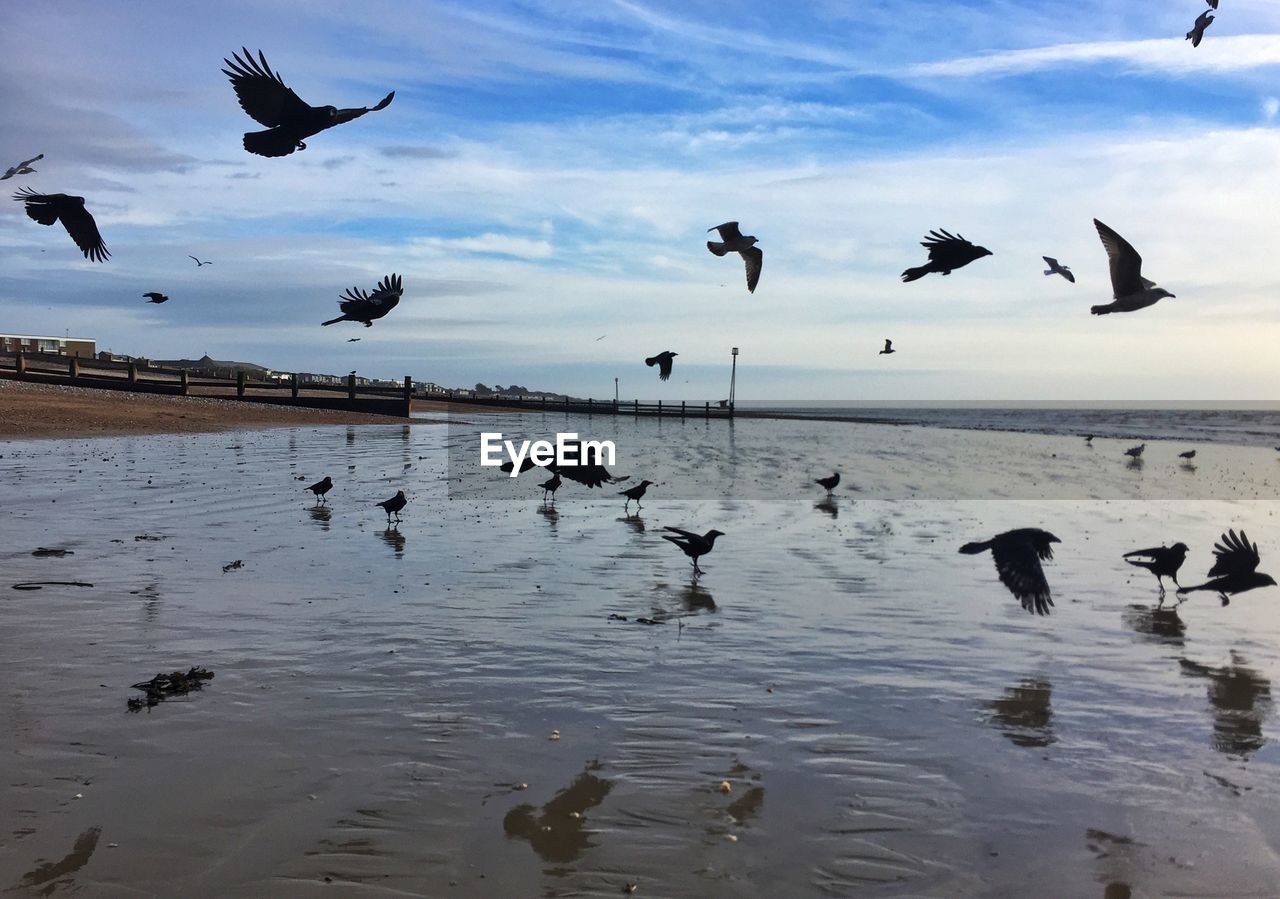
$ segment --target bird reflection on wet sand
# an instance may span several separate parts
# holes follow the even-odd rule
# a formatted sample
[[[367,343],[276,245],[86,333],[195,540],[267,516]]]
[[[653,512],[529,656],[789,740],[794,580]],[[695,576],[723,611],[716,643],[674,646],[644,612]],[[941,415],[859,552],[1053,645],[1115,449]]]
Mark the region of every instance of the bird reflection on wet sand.
[[[95,826],[87,829],[78,836],[71,851],[58,861],[44,862],[25,874],[14,890],[48,884],[48,886],[38,891],[42,895],[49,895],[60,885],[59,880],[78,870],[88,863],[96,848],[101,834],[101,827]],[[69,879],[62,885],[71,885]]]
[[[597,761],[590,761],[570,786],[559,791],[543,805],[540,815],[532,804],[521,804],[510,810],[503,819],[503,828],[508,838],[525,839],[544,862],[563,864],[577,860],[585,850],[593,846],[583,814],[601,803],[612,789],[612,784],[594,773],[604,767]]]
[[[1212,707],[1213,729],[1211,744],[1216,751],[1232,755],[1247,756],[1261,748],[1267,742],[1262,730],[1262,722],[1273,710],[1269,680],[1256,670],[1246,665],[1243,656],[1233,650],[1230,665],[1219,668],[1208,666],[1186,659],[1179,659],[1182,675],[1189,677],[1200,677],[1208,680],[1208,698]]]
[[[693,613],[703,611],[714,612],[718,609],[711,593],[695,582],[684,587],[682,591],[682,600],[684,608],[687,612]]]
[[[326,506],[316,506],[309,509],[308,513],[311,520],[320,524],[323,530],[329,530],[332,516],[332,510]]]
[[[639,513],[633,513],[617,519],[625,524],[638,534],[642,534],[646,531],[644,520]]]
[[[1006,688],[1004,696],[989,703],[988,708],[991,712],[989,723],[1001,730],[1008,739],[1016,745],[1026,747],[1046,747],[1057,741],[1052,729],[1051,685],[1048,681],[1028,679],[1013,687]]]
[[[1122,613],[1122,622],[1137,635],[1157,642],[1183,646],[1185,638],[1186,626],[1175,608],[1153,607],[1141,604],[1130,604]]]
[[[403,558],[406,542],[405,538],[398,529],[393,527],[387,529],[380,533],[380,537],[387,545],[393,549],[396,558]]]
[[[543,517],[553,528],[558,522],[560,515],[556,508],[553,504],[544,504],[537,507],[537,513]]]
[[[828,495],[826,498],[814,503],[814,509],[830,515],[832,519],[838,518],[839,510],[838,504],[834,496]]]

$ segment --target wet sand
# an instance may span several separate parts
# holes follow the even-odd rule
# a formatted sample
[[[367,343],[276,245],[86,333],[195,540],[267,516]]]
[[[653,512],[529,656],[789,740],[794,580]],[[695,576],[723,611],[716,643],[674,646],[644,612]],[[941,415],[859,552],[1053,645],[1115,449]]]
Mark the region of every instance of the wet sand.
[[[1221,530],[1243,527],[1260,546],[1264,570],[1280,573],[1280,507],[1265,496],[1277,460],[1239,447],[1202,452],[1197,473],[1178,472],[1171,447],[1152,446],[1140,472],[1060,438],[1040,438],[1088,492],[1071,498],[1022,498],[1058,486],[1025,456],[1027,435],[973,434],[968,462],[1005,475],[999,500],[946,498],[959,439],[949,432],[871,436],[834,423],[804,434],[805,470],[798,470],[776,422],[707,423],[626,421],[628,469],[682,487],[652,490],[640,515],[624,516],[621,497],[569,484],[545,507],[532,478],[500,479],[486,496],[445,461],[465,428],[400,425],[9,443],[1,449],[4,641],[0,641],[0,755],[7,795],[0,807],[0,887],[21,895],[79,888],[89,895],[284,896],[342,895],[617,896],[632,882],[640,896],[931,896],[1031,894],[1241,896],[1271,895],[1280,876],[1280,767],[1272,684],[1280,674],[1280,590],[1247,592],[1225,607],[1201,592],[1175,611],[1156,611],[1154,578],[1119,558],[1125,550],[1182,539],[1192,547],[1181,581],[1202,580]],[[958,544],[1027,524],[1049,528],[1064,540],[1046,569],[1058,607],[1049,619],[1026,615],[999,583],[989,557],[959,556]],[[129,684],[197,664],[217,673],[202,691],[129,714]],[[663,524],[726,531],[694,585],[686,559],[660,538]],[[373,504],[403,487],[412,497],[396,530]],[[843,468],[848,481],[830,503],[807,478]],[[1172,476],[1206,481],[1195,496],[1161,499]],[[329,473],[337,483],[324,509],[302,488]],[[41,579],[93,583],[24,593],[8,583]],[[765,499],[784,486],[798,499]],[[39,546],[73,554],[31,556]]]

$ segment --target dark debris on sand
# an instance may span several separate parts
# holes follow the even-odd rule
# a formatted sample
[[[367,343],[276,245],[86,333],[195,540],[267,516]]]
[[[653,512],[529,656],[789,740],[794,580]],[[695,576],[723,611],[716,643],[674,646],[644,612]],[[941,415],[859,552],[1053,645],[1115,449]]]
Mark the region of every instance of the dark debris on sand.
[[[128,711],[136,712],[145,708],[149,709],[167,698],[184,695],[203,689],[203,682],[214,678],[214,673],[202,667],[192,666],[187,672],[175,671],[168,674],[158,673],[150,680],[133,684],[133,689],[143,690],[144,696],[140,698],[131,698],[127,700]]]

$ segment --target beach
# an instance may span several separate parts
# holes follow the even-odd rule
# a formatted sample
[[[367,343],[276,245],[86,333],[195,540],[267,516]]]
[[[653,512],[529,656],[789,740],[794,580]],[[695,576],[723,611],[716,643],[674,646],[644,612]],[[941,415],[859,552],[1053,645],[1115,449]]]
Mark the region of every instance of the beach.
[[[1271,573],[1280,568],[1274,456],[1254,447],[1201,447],[1197,472],[1179,471],[1175,445],[1152,445],[1139,472],[1110,444],[1087,451],[1078,438],[839,423],[612,421],[627,471],[661,482],[629,516],[616,492],[565,484],[553,505],[541,503],[539,470],[515,479],[457,469],[476,426],[399,423],[3,443],[5,574],[1,749],[11,799],[0,807],[0,885],[21,895],[74,890],[105,896],[415,895],[500,896],[695,896],[1027,895],[1053,883],[1055,895],[1267,896],[1280,874],[1279,760],[1271,685],[1280,675],[1280,624],[1275,587],[1241,594],[1225,607],[1209,592],[1157,610],[1155,578],[1120,559],[1127,550],[1183,539],[1191,548],[1181,582],[1202,581],[1221,531],[1245,529]],[[989,556],[960,556],[959,544],[1020,526],[1046,527],[1063,540],[1045,567],[1056,605],[1050,617],[1027,615],[999,582]],[[201,690],[130,713],[131,684],[196,665],[215,673]],[[695,583],[687,559],[661,538],[664,525],[725,531]],[[400,489],[410,498],[398,528],[373,504]],[[847,476],[831,501],[808,479],[834,466]],[[953,486],[956,456],[977,470],[1007,473]],[[337,485],[319,508],[304,487],[328,473]],[[1055,458],[1085,486],[1068,490],[1049,476]],[[1170,477],[1213,485],[1170,497]],[[12,590],[32,580],[93,584]],[[601,419],[559,423],[606,432]],[[547,424],[526,415],[521,428],[536,434]]]

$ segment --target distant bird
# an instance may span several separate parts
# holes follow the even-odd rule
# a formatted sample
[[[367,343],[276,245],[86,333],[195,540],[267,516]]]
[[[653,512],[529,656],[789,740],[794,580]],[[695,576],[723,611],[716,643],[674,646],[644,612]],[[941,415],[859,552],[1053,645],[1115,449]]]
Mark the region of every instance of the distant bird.
[[[606,335],[602,335],[598,337],[594,340],[597,342],[606,338],[608,336]]]
[[[369,293],[357,287],[349,288],[342,296],[339,303],[343,315],[322,323],[324,327],[342,321],[362,322],[366,327],[371,327],[373,320],[382,318],[395,308],[399,302],[403,293],[402,277],[394,273],[384,277],[373,292]]]
[[[243,48],[244,57],[234,53],[235,62],[225,59],[228,69],[222,70],[232,83],[241,107],[249,116],[270,130],[246,133],[242,144],[248,152],[265,157],[281,157],[306,148],[304,140],[324,130],[350,121],[372,111],[382,110],[392,102],[395,92],[391,92],[374,107],[338,109],[333,106],[313,107],[301,100],[269,66],[261,50],[256,61],[247,48]]]
[[[1192,30],[1186,34],[1186,39],[1192,41],[1193,48],[1198,47],[1204,36],[1205,31],[1214,20],[1214,16],[1206,10],[1197,17],[1194,23]],[[1217,7],[1216,2],[1210,4],[1215,10]]]
[[[1126,449],[1124,454],[1138,460],[1141,457],[1145,449],[1145,443]]]
[[[931,273],[950,274],[952,270],[960,268],[982,257],[993,254],[984,247],[976,246],[959,235],[952,235],[947,230],[932,230],[920,245],[928,249],[929,261],[926,265],[907,269],[902,274],[902,282],[911,282]]]
[[[672,531],[674,535],[662,535],[664,539],[670,541],[681,549],[692,561],[695,576],[702,573],[698,565],[698,559],[711,551],[718,536],[724,536],[723,532],[713,529],[701,535],[675,527],[666,526],[665,530]]]
[[[659,368],[659,374],[660,380],[664,381],[668,380],[672,372],[673,360],[678,353],[670,351],[666,351],[645,359],[645,364],[650,367],[657,365]]]
[[[1179,454],[1179,457],[1185,459],[1190,460],[1195,458],[1197,454],[1197,450],[1191,450]]]
[[[1046,616],[1053,603],[1040,561],[1053,558],[1051,544],[1061,542],[1057,537],[1046,531],[1035,528],[1023,528],[1002,533],[985,542],[967,543],[958,551],[965,554],[977,554],[990,549],[1000,579],[1027,611]]]
[[[37,156],[19,163],[18,165],[8,168],[4,174],[0,176],[0,180],[6,180],[17,175],[21,175],[34,173],[37,171],[30,165],[44,158],[42,153]]]
[[[640,501],[647,491],[647,487],[652,485],[653,481],[643,480],[640,484],[623,491],[619,491],[619,495],[623,495],[628,498],[624,507],[624,512],[629,510],[629,503],[633,500],[637,502],[638,508],[642,508]]]
[[[155,304],[163,304],[169,300],[168,296],[158,292],[148,292],[143,294],[143,296],[149,298],[147,302]]]
[[[333,488],[333,483],[330,476],[326,476],[324,479],[309,486],[307,489],[314,493],[317,498],[318,502],[325,502],[325,495]]]
[[[1157,577],[1160,596],[1162,600],[1166,592],[1162,579],[1168,575],[1180,589],[1176,574],[1184,562],[1189,549],[1184,543],[1179,542],[1170,547],[1164,546],[1128,552],[1123,555],[1129,564],[1149,570]]]
[[[1131,312],[1152,305],[1162,298],[1176,296],[1141,275],[1142,258],[1128,242],[1109,227],[1095,218],[1094,223],[1109,258],[1110,275],[1113,291],[1114,303],[1091,306],[1091,314],[1100,315],[1115,312]]]
[[[886,339],[884,348],[877,354],[891,354],[896,352],[892,346],[892,342],[890,339]]]
[[[742,235],[737,220],[707,229],[709,231],[717,231],[722,242],[707,241],[707,249],[720,258],[731,252],[737,252],[745,262],[746,280],[748,291],[753,293],[757,285],[761,272],[763,255],[761,250],[754,245],[758,242],[756,237]]]
[[[1070,268],[1067,266],[1060,265],[1056,259],[1047,256],[1042,258],[1049,267],[1044,273],[1045,276],[1050,276],[1054,274],[1059,274],[1069,282],[1074,283],[1076,279]]]
[[[838,471],[831,476],[817,479],[814,481],[825,488],[829,495],[840,482],[841,476]]]
[[[554,502],[554,495],[563,482],[560,475],[557,471],[550,480],[548,480],[539,485],[544,491],[544,504],[547,499],[549,493]]]
[[[202,266],[212,264],[212,261],[202,261],[195,256],[189,255],[189,258],[192,258],[196,263],[198,268]]]
[[[1089,435],[1085,436],[1085,443],[1091,444],[1094,438],[1094,435]]]
[[[354,338],[350,338],[345,342],[358,342],[362,339],[358,337]]]
[[[1250,544],[1243,529],[1238,536],[1231,529],[1214,547],[1215,562],[1208,573],[1210,580],[1200,585],[1178,589],[1179,595],[1208,589],[1217,592],[1224,606],[1229,604],[1229,597],[1258,587],[1275,586],[1277,582],[1271,576],[1256,572],[1260,559],[1256,544]]]
[[[86,258],[98,262],[105,262],[109,255],[92,215],[85,209],[83,197],[60,194],[39,194],[28,188],[23,188],[14,194],[14,200],[25,203],[27,216],[43,225],[49,226],[60,220],[70,236]]]
[[[392,515],[394,514],[396,523],[400,522],[399,512],[406,506],[407,502],[404,492],[400,489],[394,497],[376,504],[384,509],[387,514],[388,522],[389,526],[391,523]]]

